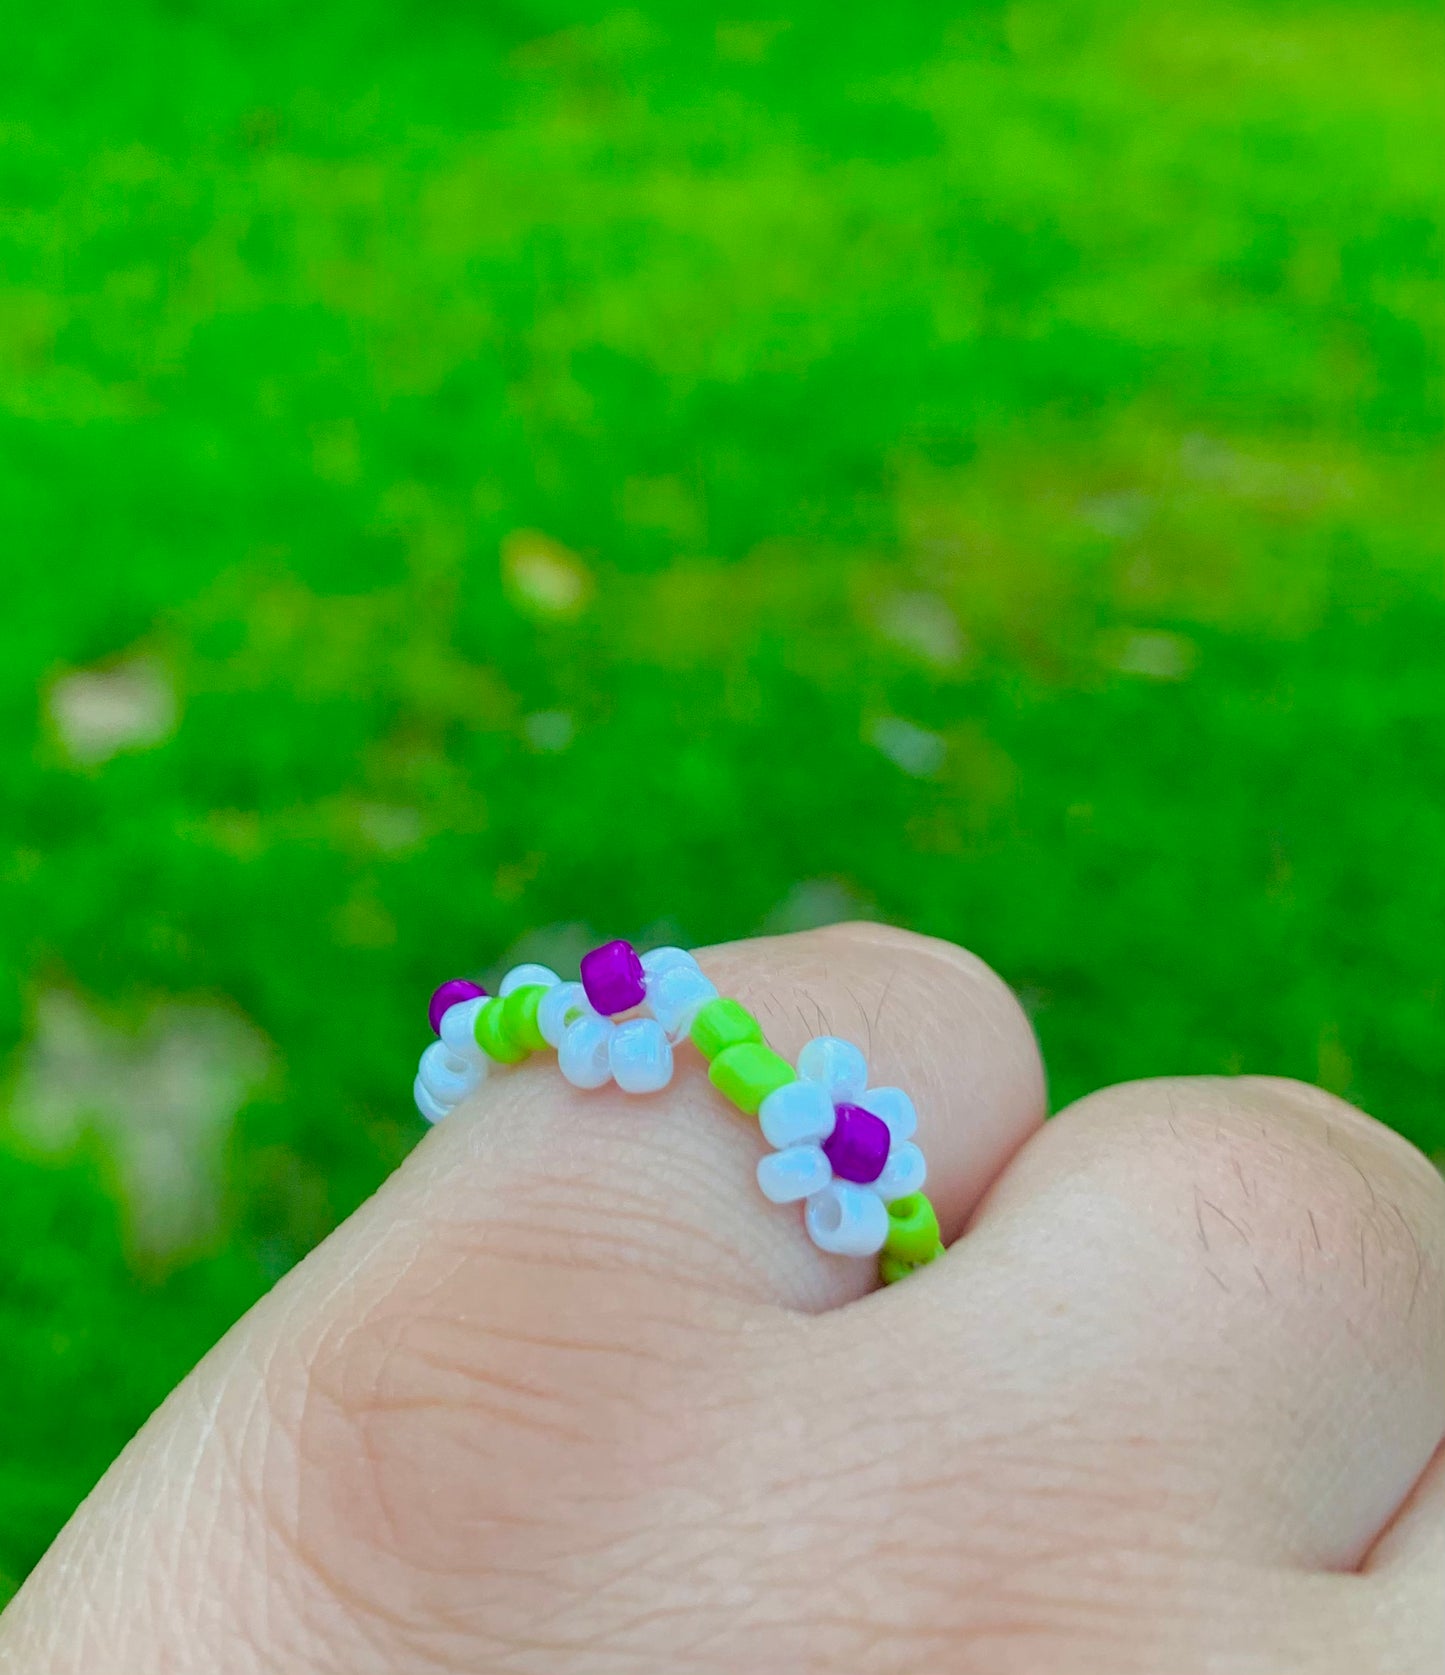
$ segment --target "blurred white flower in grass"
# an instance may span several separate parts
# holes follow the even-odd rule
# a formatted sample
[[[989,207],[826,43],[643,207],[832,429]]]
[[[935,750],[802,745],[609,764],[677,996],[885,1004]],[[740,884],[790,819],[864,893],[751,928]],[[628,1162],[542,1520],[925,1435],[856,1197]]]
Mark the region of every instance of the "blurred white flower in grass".
[[[558,710],[536,712],[525,717],[523,723],[524,734],[531,747],[536,751],[544,753],[555,753],[563,751],[573,742],[575,726],[572,716],[567,712]]]
[[[895,595],[883,605],[879,619],[882,632],[891,641],[940,671],[955,669],[963,663],[967,647],[957,619],[946,601],[935,594],[916,592]]]
[[[175,725],[176,707],[174,692],[162,668],[148,659],[105,668],[79,671],[56,680],[49,693],[49,711],[60,740],[73,761],[87,765],[101,762],[122,751],[147,748],[167,738]]]
[[[579,556],[559,542],[536,530],[517,530],[508,535],[502,543],[502,575],[507,590],[515,605],[531,616],[544,619],[569,619],[577,616],[590,601],[594,580]]]
[[[1161,681],[1176,681],[1184,679],[1193,671],[1196,655],[1193,644],[1182,636],[1162,631],[1132,633],[1119,642],[1114,643],[1112,660],[1120,672]]]
[[[247,1020],[217,1006],[176,1004],[158,1009],[140,1032],[131,1035],[108,1024],[71,993],[51,990],[39,998],[32,1037],[23,1052],[11,1110],[14,1128],[28,1143],[49,1154],[68,1150],[88,1127],[98,1131],[114,1158],[124,1194],[129,1231],[137,1249],[159,1256],[193,1244],[214,1230],[219,1206],[224,1149],[234,1115],[268,1072],[272,1056],[267,1042]]]
[[[412,808],[376,803],[361,803],[355,811],[357,825],[365,842],[371,847],[384,853],[402,853],[415,848],[424,837],[424,825],[420,812]]]
[[[1136,491],[1123,491],[1118,493],[1098,495],[1081,503],[1077,514],[1087,526],[1101,534],[1116,538],[1123,538],[1137,534],[1147,522],[1152,508],[1150,497]]]
[[[867,737],[869,742],[904,772],[914,777],[930,777],[942,767],[946,754],[946,740],[941,736],[895,715],[877,718],[868,728]]]

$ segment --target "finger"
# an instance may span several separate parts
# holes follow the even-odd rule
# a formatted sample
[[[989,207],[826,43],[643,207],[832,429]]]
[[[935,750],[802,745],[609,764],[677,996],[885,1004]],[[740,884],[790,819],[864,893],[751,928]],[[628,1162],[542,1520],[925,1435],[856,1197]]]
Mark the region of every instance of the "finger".
[[[833,1306],[874,1286],[872,1262],[824,1255],[805,1236],[800,1206],[770,1204],[757,1188],[757,1165],[768,1150],[755,1120],[743,1117],[711,1086],[700,1054],[680,1050],[674,1081],[663,1094],[638,1099],[611,1088],[583,1094],[565,1084],[546,1054],[514,1074],[494,1076],[430,1135],[410,1167],[412,1185],[426,1189],[429,1217],[472,1225],[482,1252],[504,1242],[513,1256],[562,1257],[574,1270],[642,1269],[732,1294],[812,1310]],[[1044,1078],[1031,1029],[1009,989],[980,960],[951,944],[864,924],[705,950],[700,963],[722,993],[736,997],[758,1017],[771,1044],[791,1062],[810,1038],[827,1034],[854,1040],[867,1054],[869,1086],[902,1086],[918,1111],[918,1142],[929,1161],[928,1191],[938,1207],[945,1238],[954,1236],[1004,1162],[1043,1120]]]
[[[872,1284],[871,1264],[825,1257],[806,1240],[799,1217],[762,1200],[753,1178],[761,1141],[692,1066],[658,1099],[581,1095],[543,1062],[487,1081],[483,1093],[445,1119],[382,1190],[242,1322],[144,1430],[47,1556],[5,1620],[16,1667],[120,1675],[137,1668],[440,1669],[490,1667],[518,1645],[535,1646],[549,1668],[567,1664],[553,1579],[565,1577],[582,1649],[649,1617],[628,1582],[628,1553],[656,1572],[678,1550],[711,1567],[707,1513],[734,1485],[709,1483],[707,1467],[733,1431],[726,1401],[774,1365],[783,1339],[775,1309],[759,1317],[757,1300],[819,1308]],[[702,961],[721,987],[755,1008],[778,1048],[791,1056],[820,1028],[863,1039],[877,1080],[912,1091],[946,1226],[955,1228],[1042,1116],[1043,1080],[1030,1030],[1006,988],[977,960],[945,945],[867,926],[713,950]]]
[[[1393,1653],[1380,1667],[1438,1675],[1445,1646],[1445,1451],[1442,1447],[1410,1495],[1409,1499],[1369,1553],[1363,1568],[1375,1596],[1377,1620],[1388,1626]]]
[[[1398,1513],[1373,1546],[1362,1568],[1371,1575],[1417,1575],[1427,1580],[1441,1612],[1445,1612],[1445,1448],[1440,1449]]]
[[[945,1289],[962,1316],[953,1336],[973,1393],[1019,1389],[1011,1420],[1034,1436],[1056,1434],[1070,1459],[1087,1458],[1089,1482],[1107,1486],[1112,1515],[1146,1527],[1213,1550],[1325,1568],[1353,1567],[1405,1497],[1445,1433],[1445,1189],[1433,1168],[1405,1142],[1344,1103],[1295,1083],[1250,1079],[1142,1082],[1095,1095],[1058,1117],[1019,1154],[1000,1179],[965,1242],[908,1300],[915,1311]]]

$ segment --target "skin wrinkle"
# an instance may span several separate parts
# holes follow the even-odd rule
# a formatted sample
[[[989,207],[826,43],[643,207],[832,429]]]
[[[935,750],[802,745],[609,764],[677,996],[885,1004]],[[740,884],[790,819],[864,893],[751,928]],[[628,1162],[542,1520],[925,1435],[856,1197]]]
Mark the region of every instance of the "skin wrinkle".
[[[340,1553],[334,1563],[326,1555],[326,1545],[307,1541],[301,1533],[302,1517],[294,1533],[273,1529],[270,1535],[290,1562],[285,1570],[295,1613],[303,1625],[316,1617],[318,1604],[326,1626],[320,1633],[317,1644],[331,1648],[339,1629],[344,1629],[347,1637],[369,1644],[376,1652],[386,1654],[391,1638],[405,1631],[405,1619],[391,1612],[382,1604],[378,1591],[368,1585],[353,1583],[341,1566],[346,1561]]]
[[[549,1253],[569,1267],[590,1266],[606,1272],[617,1265],[611,1258],[621,1255],[624,1266],[658,1268],[657,1252],[667,1252],[667,1271],[675,1278],[680,1269],[690,1282],[706,1280],[720,1296],[741,1296],[764,1280],[760,1270],[739,1280],[735,1174],[706,1163],[686,1147],[670,1146],[664,1156],[656,1147],[638,1142],[634,1155],[611,1156],[611,1167],[633,1165],[634,1185],[614,1188],[607,1195],[607,1222],[598,1222],[590,1157],[573,1173],[523,1174],[512,1183],[503,1206],[487,1205],[484,1226],[488,1245],[512,1249],[525,1260],[538,1260]],[[777,1228],[767,1243],[774,1250],[786,1249],[787,1228]],[[686,1131],[691,1112],[676,1114],[676,1123]],[[706,1120],[715,1124],[719,1113],[710,1106]]]
[[[469,1367],[466,1371],[476,1376],[478,1372],[482,1372],[482,1377],[490,1382],[496,1382],[498,1375],[494,1367],[474,1372],[474,1368]],[[378,1406],[377,1398],[373,1394],[368,1403],[368,1411],[365,1419],[370,1420],[377,1414]],[[477,1399],[476,1395],[472,1395],[471,1403],[472,1407],[476,1407],[477,1403]],[[517,1415],[511,1415],[512,1424],[516,1424],[517,1420]],[[367,1449],[367,1456],[370,1457],[374,1449]]]
[[[706,1214],[699,1209],[695,1222],[679,1218],[673,1207],[658,1209],[654,1195],[635,1189],[609,1195],[609,1222],[589,1221],[585,1228],[568,1225],[593,1212],[593,1197],[584,1184],[550,1181],[520,1186],[509,1198],[508,1210],[484,1222],[486,1254],[506,1257],[520,1266],[547,1266],[572,1275],[587,1270],[600,1277],[623,1272],[662,1274],[685,1278],[691,1291],[711,1293],[719,1302],[736,1301],[747,1292],[736,1280],[728,1217],[719,1231],[711,1231]],[[667,1251],[668,1262],[659,1261],[658,1249]]]

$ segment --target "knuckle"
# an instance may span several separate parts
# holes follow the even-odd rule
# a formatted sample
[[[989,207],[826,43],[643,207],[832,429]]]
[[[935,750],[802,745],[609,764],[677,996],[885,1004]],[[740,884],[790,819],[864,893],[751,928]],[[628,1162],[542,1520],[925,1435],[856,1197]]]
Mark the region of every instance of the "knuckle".
[[[1013,988],[982,957],[951,941],[872,921],[851,921],[832,926],[819,934],[855,950],[862,962],[885,970],[890,983],[896,973],[918,988],[920,1002],[931,1009],[965,1007],[984,1022],[1001,1046],[1037,1059],[1037,1044],[1031,1024]]]
[[[778,1029],[777,1044],[784,1053],[816,1032],[885,1039],[905,1057],[914,1053],[922,1037],[944,1044],[955,1061],[961,1044],[986,1049],[990,1059],[1014,1072],[1042,1116],[1043,1068],[1032,1026],[1014,991],[983,959],[956,944],[882,923],[851,921],[755,942],[727,945],[708,952],[705,968]]]
[[[1426,1158],[1401,1137],[1353,1106],[1309,1084],[1273,1078],[1160,1079],[1125,1085],[1081,1102],[1081,1112],[1092,1125],[1096,1147],[1113,1156],[1128,1151],[1140,1194],[1167,1204],[1212,1261],[1236,1259],[1294,1286],[1358,1295],[1371,1307],[1386,1304],[1412,1314],[1424,1303],[1438,1313],[1445,1305],[1445,1182]]]
[[[1254,1076],[1239,1078],[1240,1085],[1264,1102],[1274,1104],[1295,1115],[1303,1128],[1316,1123],[1330,1148],[1335,1150],[1337,1137],[1343,1136],[1356,1145],[1370,1166],[1385,1179],[1397,1182],[1437,1215],[1445,1219],[1445,1181],[1436,1165],[1414,1144],[1381,1121],[1343,1099],[1311,1083],[1286,1077]]]

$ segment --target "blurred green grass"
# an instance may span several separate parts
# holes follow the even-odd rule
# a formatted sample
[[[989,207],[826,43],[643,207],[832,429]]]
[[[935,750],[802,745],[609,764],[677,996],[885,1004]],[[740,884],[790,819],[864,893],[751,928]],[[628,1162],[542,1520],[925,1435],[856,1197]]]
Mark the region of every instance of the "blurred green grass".
[[[1264,1070],[1324,1081],[1437,1152],[1445,1148],[1439,1023],[1445,826],[1445,17],[1427,4],[996,5],[712,14],[658,0],[637,7],[151,0],[120,8],[62,0],[12,23],[0,100],[0,773],[0,1007],[11,1089],[0,1141],[6,1439],[0,1462],[0,1573],[12,1587],[149,1407],[243,1307],[368,1192],[417,1138],[407,1090],[433,982],[607,933],[706,941],[863,911],[969,943],[1020,988],[1046,1045],[1056,1104],[1106,1080],[1158,1072]],[[151,1041],[171,1006],[208,1008],[264,1047],[197,1222],[168,1241],[144,1236],[126,1125],[145,1105],[107,1106],[106,1042]],[[155,745],[77,761],[60,696],[77,670],[140,669],[178,718]],[[44,1031],[57,999],[90,1020],[92,1073],[56,1087]],[[32,1121],[38,1086],[77,1107],[59,1128]]]

